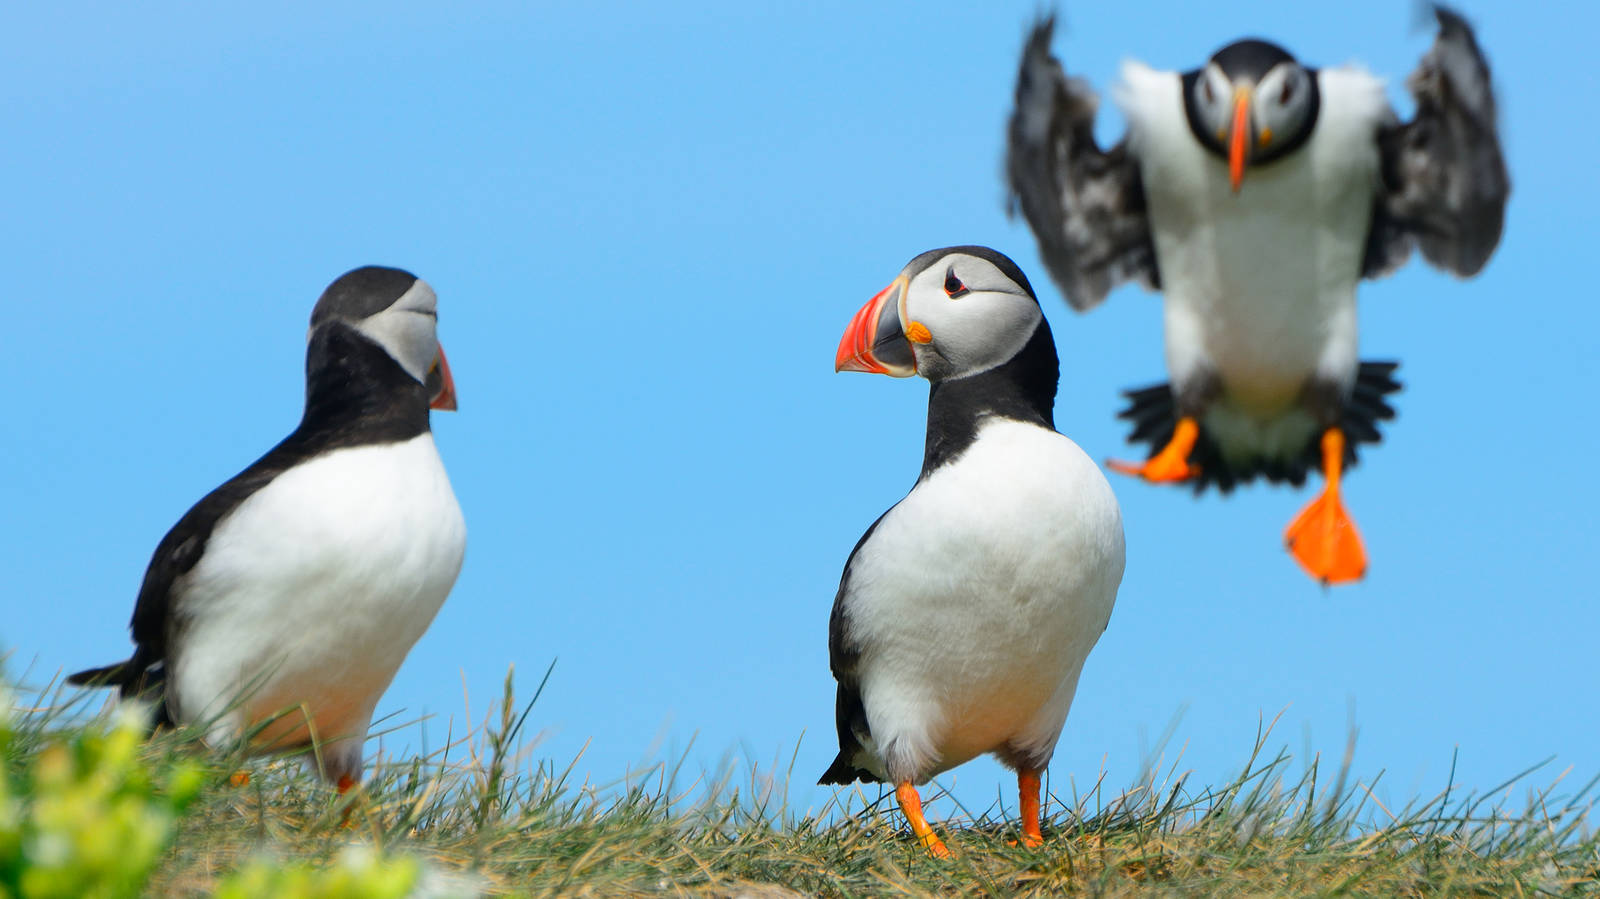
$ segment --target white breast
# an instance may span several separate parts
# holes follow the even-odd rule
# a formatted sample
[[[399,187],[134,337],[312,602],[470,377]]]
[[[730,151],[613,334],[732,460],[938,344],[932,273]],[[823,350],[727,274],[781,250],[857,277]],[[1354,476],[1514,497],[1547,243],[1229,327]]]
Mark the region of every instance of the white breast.
[[[1128,117],[1131,146],[1140,161],[1165,299],[1168,367],[1175,382],[1202,366],[1221,376],[1227,399],[1248,416],[1267,417],[1293,404],[1311,374],[1350,383],[1357,365],[1355,299],[1378,171],[1375,131],[1388,112],[1381,81],[1355,67],[1319,71],[1322,102],[1314,133],[1306,145],[1281,160],[1247,171],[1240,193],[1232,193],[1225,161],[1207,152],[1193,137],[1184,114],[1180,76],[1129,62],[1116,98]]]
[[[981,754],[1008,746],[1048,758],[1067,714],[1083,662],[1107,624],[1123,570],[1124,546],[1119,507],[1101,471],[1071,440],[1045,428],[998,419],[982,426],[978,439],[958,460],[935,471],[886,515],[852,562],[847,603],[851,637],[863,648],[858,670],[873,741],[889,768],[920,780]]]
[[[181,636],[171,687],[184,720],[205,720],[221,714],[243,698],[244,722],[230,714],[232,726],[260,720],[287,707],[307,706],[322,738],[365,732],[373,708],[408,652],[429,625],[459,574],[465,547],[465,524],[430,433],[403,443],[340,449],[291,469],[247,499],[215,529],[196,568],[176,585],[177,613],[191,622]],[[303,736],[298,718],[262,738],[291,743]]]

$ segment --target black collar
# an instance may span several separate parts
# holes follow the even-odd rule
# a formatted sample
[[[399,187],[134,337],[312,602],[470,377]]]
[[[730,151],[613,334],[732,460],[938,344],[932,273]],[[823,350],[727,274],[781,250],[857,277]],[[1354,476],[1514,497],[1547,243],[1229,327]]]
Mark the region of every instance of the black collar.
[[[940,467],[954,461],[973,443],[984,419],[990,417],[1005,418],[1053,429],[1053,409],[1059,378],[1059,365],[1048,322],[1041,316],[1037,327],[1022,350],[1004,364],[979,374],[931,384],[924,463],[919,481]]]
[[[305,413],[295,433],[322,452],[338,448],[407,440],[430,430],[427,388],[409,374],[381,347],[343,321],[330,321],[315,328],[307,350]]]

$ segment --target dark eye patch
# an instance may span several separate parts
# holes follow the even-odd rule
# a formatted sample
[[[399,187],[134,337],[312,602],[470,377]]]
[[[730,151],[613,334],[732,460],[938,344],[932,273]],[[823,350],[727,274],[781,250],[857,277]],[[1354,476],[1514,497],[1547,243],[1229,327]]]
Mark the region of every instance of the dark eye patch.
[[[949,298],[954,299],[971,292],[964,284],[954,273],[952,265],[947,271],[943,286],[946,293]]]

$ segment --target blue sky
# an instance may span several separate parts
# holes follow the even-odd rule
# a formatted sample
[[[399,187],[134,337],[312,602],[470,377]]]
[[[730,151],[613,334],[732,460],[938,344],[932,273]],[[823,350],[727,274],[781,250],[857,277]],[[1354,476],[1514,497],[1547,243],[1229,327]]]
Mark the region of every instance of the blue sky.
[[[8,479],[0,480],[0,564],[8,575],[0,643],[32,678],[124,657],[131,604],[153,545],[190,504],[289,432],[300,414],[304,325],[319,291],[338,274],[367,262],[404,266],[434,284],[462,411],[435,417],[436,436],[470,526],[467,560],[456,590],[387,693],[379,711],[461,719],[463,685],[480,715],[513,662],[526,689],[559,660],[531,720],[546,755],[606,783],[641,764],[687,754],[690,771],[735,759],[796,761],[796,803],[815,806],[829,794],[808,785],[834,755],[825,623],[842,564],[863,529],[912,485],[921,459],[925,384],[831,372],[834,348],[851,314],[921,250],[981,242],[1012,254],[1039,287],[1064,362],[1057,425],[1096,458],[1125,454],[1118,390],[1163,379],[1159,300],[1129,286],[1088,316],[1071,313],[1050,284],[1026,227],[1003,216],[999,156],[1018,49],[1037,5],[1029,0],[972,10],[956,4],[483,4],[449,11],[416,4],[14,4],[0,15],[0,182],[4,203]],[[1483,789],[1541,759],[1596,774],[1595,604],[1596,308],[1592,280],[1597,132],[1593,10],[1475,2],[1468,9],[1494,65],[1514,186],[1504,243],[1482,277],[1462,283],[1419,264],[1362,290],[1362,356],[1402,360],[1398,419],[1345,484],[1372,559],[1366,583],[1326,592],[1303,577],[1278,541],[1307,494],[1258,486],[1222,500],[1115,479],[1128,531],[1128,570],[1110,627],[1089,662],[1052,769],[1053,785],[1131,782],[1163,730],[1200,784],[1228,777],[1244,760],[1260,719],[1284,713],[1274,742],[1338,758],[1354,721],[1358,774],[1387,773],[1378,795],[1400,800],[1442,787],[1458,747],[1457,782]],[[1105,88],[1124,57],[1185,69],[1239,35],[1271,36],[1314,65],[1358,59],[1391,79],[1392,97],[1431,40],[1404,4],[1127,3],[1074,5],[1055,45],[1069,68]],[[988,759],[941,778],[968,807],[984,808],[1010,780]],[[1107,102],[1106,138],[1122,128]]]

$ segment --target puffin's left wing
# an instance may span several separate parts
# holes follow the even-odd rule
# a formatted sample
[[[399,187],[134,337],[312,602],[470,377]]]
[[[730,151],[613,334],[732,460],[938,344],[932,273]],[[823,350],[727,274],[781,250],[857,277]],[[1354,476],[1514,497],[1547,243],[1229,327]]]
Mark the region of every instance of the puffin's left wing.
[[[1083,79],[1067,77],[1049,49],[1055,20],[1048,16],[1035,26],[1026,44],[1016,86],[1015,107],[1009,123],[1006,168],[1009,189],[1008,210],[1013,216],[1019,206],[1038,241],[1044,263],[1074,309],[1084,311],[1098,304],[1118,283],[1136,279],[1154,290],[1160,285],[1139,168],[1124,140],[1108,151],[1099,150],[1092,131],[1099,99]]]
[[[1499,139],[1489,67],[1466,20],[1453,10],[1438,5],[1432,7],[1440,28],[1434,44],[1406,82],[1416,101],[1416,114],[1410,123],[1392,122],[1382,128],[1378,136],[1382,173],[1363,269],[1363,277],[1380,278],[1402,265],[1416,243],[1430,264],[1463,277],[1474,275],[1485,265],[1499,241],[1510,184]]]

